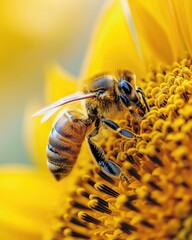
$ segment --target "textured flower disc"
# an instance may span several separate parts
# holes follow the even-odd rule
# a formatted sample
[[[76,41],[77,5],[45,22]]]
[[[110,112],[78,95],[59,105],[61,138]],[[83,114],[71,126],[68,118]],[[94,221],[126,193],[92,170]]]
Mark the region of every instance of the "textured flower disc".
[[[164,240],[173,239],[178,240],[192,239],[192,153],[192,60],[189,56],[171,66],[162,66],[157,70],[151,70],[146,78],[137,80],[137,84],[143,88],[151,111],[142,119],[135,118],[128,112],[124,112],[121,118],[118,122],[121,127],[126,128],[134,132],[137,136],[133,139],[125,139],[114,133],[106,140],[101,143],[106,153],[108,158],[118,164],[127,176],[129,181],[117,178],[112,179],[95,166],[91,159],[89,163],[85,163],[88,168],[87,173],[80,176],[76,186],[71,186],[74,190],[71,194],[71,199],[66,209],[66,204],[61,205],[52,227],[52,232],[49,238],[53,240],[66,239],[114,239],[145,240],[159,239]]]

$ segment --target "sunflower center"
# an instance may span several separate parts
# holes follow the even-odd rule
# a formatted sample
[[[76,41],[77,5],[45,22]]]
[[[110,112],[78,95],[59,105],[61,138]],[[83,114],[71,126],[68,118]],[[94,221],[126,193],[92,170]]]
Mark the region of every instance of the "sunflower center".
[[[188,55],[186,58],[170,66],[162,66],[157,70],[151,70],[145,78],[138,81],[145,93],[147,101],[150,107],[150,112],[146,113],[142,120],[134,117],[129,113],[124,113],[118,124],[122,127],[136,133],[136,137],[133,139],[120,138],[118,134],[114,134],[107,139],[102,145],[109,159],[119,165],[122,170],[128,177],[129,183],[125,180],[117,178],[112,178],[106,175],[90,161],[90,169],[85,175],[80,176],[76,185],[76,189],[71,195],[71,200],[68,208],[61,206],[60,209],[64,209],[56,218],[50,239],[57,240],[66,238],[69,239],[136,239],[140,240],[147,239],[174,239],[176,240],[192,238],[192,222],[191,218],[192,210],[192,178],[190,177],[192,172],[192,156],[191,152],[192,146],[192,58]]]

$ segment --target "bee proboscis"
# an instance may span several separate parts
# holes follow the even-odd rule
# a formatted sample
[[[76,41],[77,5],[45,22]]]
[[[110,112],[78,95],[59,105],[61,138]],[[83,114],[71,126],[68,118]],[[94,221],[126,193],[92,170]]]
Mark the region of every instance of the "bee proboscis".
[[[107,176],[114,177],[121,177],[127,179],[126,175],[118,165],[112,161],[107,159],[105,154],[102,148],[96,144],[92,138],[98,134],[101,126],[105,124],[108,128],[117,132],[122,136],[128,138],[134,138],[135,134],[132,132],[121,128],[113,121],[109,118],[113,117],[117,112],[125,109],[129,109],[134,118],[138,116],[142,118],[149,109],[145,96],[141,88],[136,86],[135,75],[131,72],[127,70],[123,70],[118,72],[118,77],[107,74],[100,74],[91,79],[87,80],[84,85],[81,92],[78,92],[63,98],[52,104],[40,110],[34,114],[34,116],[44,114],[43,121],[47,120],[50,116],[66,104],[77,101],[84,100],[86,110],[83,114],[80,110],[68,110],[57,120],[50,134],[47,147],[48,167],[58,181],[70,173],[78,157],[83,141],[86,138],[92,156],[96,163]],[[88,131],[92,125],[95,128],[90,132]],[[137,109],[139,113],[137,113],[129,107]]]

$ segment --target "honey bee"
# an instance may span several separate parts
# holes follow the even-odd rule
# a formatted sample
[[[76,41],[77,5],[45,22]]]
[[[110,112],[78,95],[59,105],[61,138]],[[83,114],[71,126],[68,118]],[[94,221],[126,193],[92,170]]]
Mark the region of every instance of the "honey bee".
[[[83,86],[82,91],[63,98],[48,106],[38,111],[34,115],[38,115],[45,114],[42,120],[43,121],[47,120],[50,116],[64,105],[76,101],[84,100],[85,113],[78,110],[68,110],[57,120],[50,134],[47,149],[48,167],[58,181],[70,173],[78,157],[83,141],[86,138],[91,154],[97,165],[107,175],[111,177],[120,177],[127,179],[126,175],[118,165],[112,161],[107,159],[103,149],[95,143],[93,139],[99,132],[100,127],[104,125],[117,132],[122,136],[126,138],[133,138],[136,136],[133,132],[120,128],[115,122],[110,119],[118,112],[128,108],[134,117],[138,116],[142,118],[149,109],[145,96],[141,88],[136,86],[135,74],[127,70],[123,70],[118,72],[118,77],[107,74],[100,74],[89,80]],[[89,132],[90,126],[94,126],[93,130]],[[137,113],[132,109],[130,107],[137,109]]]

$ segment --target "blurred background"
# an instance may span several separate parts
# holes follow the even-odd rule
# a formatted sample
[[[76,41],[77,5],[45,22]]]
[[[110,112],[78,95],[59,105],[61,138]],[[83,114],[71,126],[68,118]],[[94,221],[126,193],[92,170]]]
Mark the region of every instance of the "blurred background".
[[[1,117],[0,132],[1,141],[0,148],[0,163],[27,163],[29,158],[26,150],[23,129],[23,118],[25,110],[28,104],[32,102],[40,102],[43,98],[44,70],[46,65],[52,62],[57,62],[64,68],[73,74],[78,75],[91,34],[93,28],[98,15],[105,1],[101,0],[35,0],[31,1],[21,0],[0,0],[0,81],[1,85],[0,100]]]

